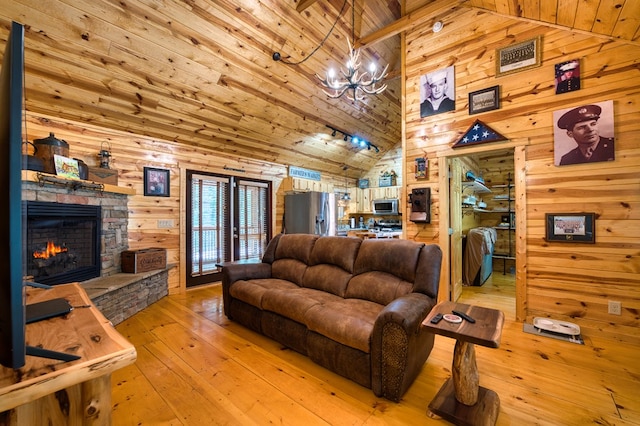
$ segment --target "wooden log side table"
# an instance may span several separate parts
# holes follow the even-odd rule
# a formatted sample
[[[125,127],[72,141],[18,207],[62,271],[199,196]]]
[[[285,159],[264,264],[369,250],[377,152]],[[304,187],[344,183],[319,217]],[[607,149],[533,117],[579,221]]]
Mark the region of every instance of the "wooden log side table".
[[[79,360],[65,362],[44,358],[28,356],[24,367],[16,370],[0,366],[0,425],[35,425],[39,424],[111,426],[112,403],[111,396],[111,372],[134,363],[136,359],[136,348],[116,331],[112,325],[97,309],[79,284],[55,285],[51,290],[27,288],[27,302],[33,303],[59,298],[65,299],[75,308],[66,315],[26,325],[26,342],[30,345],[81,356]]]
[[[452,371],[452,377],[446,381],[429,405],[428,411],[456,425],[494,425],[498,417],[500,404],[499,398],[496,392],[480,386],[475,354],[474,343],[495,349],[499,346],[504,320],[504,314],[498,310],[446,301],[435,306],[422,324],[431,332],[456,339],[453,358]],[[451,314],[453,310],[464,313],[476,320],[475,324],[464,320],[460,323],[452,323],[443,319],[437,324],[431,323],[431,319],[439,313],[443,314]]]

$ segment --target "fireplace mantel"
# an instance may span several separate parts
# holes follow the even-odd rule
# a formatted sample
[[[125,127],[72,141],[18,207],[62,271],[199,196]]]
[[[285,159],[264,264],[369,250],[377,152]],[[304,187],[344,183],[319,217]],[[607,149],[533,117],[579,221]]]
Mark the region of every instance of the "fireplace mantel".
[[[40,183],[38,176],[39,175],[50,177],[60,181],[66,181],[72,184],[75,182],[87,182],[91,186],[99,184],[103,187],[102,190],[98,189],[93,189],[98,192],[108,192],[127,195],[136,195],[136,190],[132,188],[119,186],[108,184],[102,184],[97,182],[91,181],[67,179],[51,174],[28,170],[23,170],[22,175],[22,180],[31,182]],[[84,187],[81,189],[89,189],[91,188]],[[46,183],[52,185],[54,183]]]

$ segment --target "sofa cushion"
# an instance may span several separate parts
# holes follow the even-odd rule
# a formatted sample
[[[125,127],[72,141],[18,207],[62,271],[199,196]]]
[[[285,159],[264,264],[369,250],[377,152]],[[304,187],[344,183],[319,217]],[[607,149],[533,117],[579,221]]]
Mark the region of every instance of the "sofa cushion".
[[[421,250],[425,244],[407,240],[383,240],[369,239],[362,242],[356,260],[354,267],[354,275],[372,271],[377,271],[386,272],[396,276],[406,281],[413,283],[415,279],[416,267]]]
[[[272,265],[272,277],[280,279],[287,280],[299,285],[302,281],[303,276],[309,263],[311,251],[315,243],[319,236],[315,235],[301,234],[286,234],[281,236],[276,247],[274,259]]]
[[[416,267],[423,244],[405,240],[379,240],[372,239],[363,241],[359,250],[354,267],[354,276],[351,280],[345,293],[346,298],[358,298],[371,301],[385,305],[398,297],[411,292],[416,278]]]
[[[329,264],[339,267],[349,273],[353,273],[353,266],[360,246],[363,241],[359,238],[348,238],[342,237],[331,236],[318,239],[314,245],[310,257],[309,265]]]
[[[397,298],[411,292],[412,288],[412,284],[386,272],[375,271],[373,272],[366,272],[353,277],[349,283],[345,296],[347,298],[354,298],[363,299],[383,305],[387,305]]]
[[[344,298],[347,285],[352,276],[353,266],[358,250],[362,240],[358,238],[332,237],[324,237],[317,240],[311,252],[309,266],[305,272],[301,286],[329,292]]]
[[[322,291],[305,288],[298,288],[296,289],[283,289],[271,290],[264,293],[262,300],[263,309],[269,311],[273,312],[302,324],[306,324],[306,315],[309,309],[314,306],[338,300],[338,296]]]
[[[355,299],[338,299],[328,303],[315,305],[308,310],[304,321],[310,330],[350,347],[361,350],[366,353],[370,353],[370,342],[374,324],[379,312],[383,309],[382,305],[365,300]]]
[[[289,291],[300,287],[286,280],[268,278],[264,279],[240,280],[235,282],[229,289],[230,295],[246,303],[254,306],[263,310],[263,298],[266,292],[270,291],[283,290]]]
[[[305,264],[309,264],[309,260],[311,252],[315,243],[319,237],[318,235],[304,234],[285,234],[280,237],[275,252],[274,260],[287,258],[299,260]]]

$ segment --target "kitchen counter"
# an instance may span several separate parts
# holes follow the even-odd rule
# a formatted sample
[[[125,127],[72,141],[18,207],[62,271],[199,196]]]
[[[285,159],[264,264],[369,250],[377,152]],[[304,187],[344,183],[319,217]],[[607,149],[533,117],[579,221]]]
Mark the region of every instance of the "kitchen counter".
[[[348,231],[347,236],[359,237],[364,239],[375,238],[400,238],[402,235],[402,231],[398,231],[371,229],[353,229]]]

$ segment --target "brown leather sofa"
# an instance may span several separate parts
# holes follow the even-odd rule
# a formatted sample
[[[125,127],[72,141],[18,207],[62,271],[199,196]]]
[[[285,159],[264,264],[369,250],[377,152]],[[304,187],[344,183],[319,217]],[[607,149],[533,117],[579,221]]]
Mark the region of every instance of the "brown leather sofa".
[[[230,264],[223,268],[223,287],[224,311],[227,317],[271,338],[309,357],[315,362],[372,390],[376,396],[398,402],[419,373],[433,346],[434,335],[424,330],[421,323],[436,303],[442,257],[440,247],[406,240],[388,239],[383,240],[342,237],[322,237],[304,234],[280,234],[271,240],[260,264]]]

